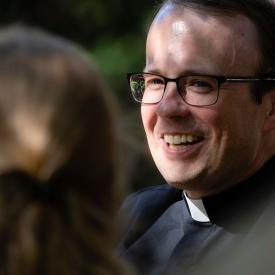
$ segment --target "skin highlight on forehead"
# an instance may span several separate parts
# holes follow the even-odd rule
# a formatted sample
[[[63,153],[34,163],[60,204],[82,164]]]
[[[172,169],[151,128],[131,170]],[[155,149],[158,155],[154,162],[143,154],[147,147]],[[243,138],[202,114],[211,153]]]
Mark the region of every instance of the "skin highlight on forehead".
[[[154,36],[154,45],[147,43],[147,66],[154,66],[155,60],[158,60],[158,50],[162,50],[166,46],[159,42],[169,39],[174,43],[165,43],[167,47],[167,58],[166,62],[173,62],[169,58],[169,54],[178,56],[178,59],[183,59],[186,53],[177,51],[180,43],[186,43],[185,37],[189,36],[189,43],[192,39],[196,44],[203,45],[200,49],[199,55],[207,57],[211,61],[212,55],[220,54],[220,61],[217,68],[213,68],[213,73],[220,74],[226,73],[230,75],[238,74],[236,67],[241,66],[240,56],[246,56],[247,64],[246,69],[242,68],[242,74],[245,75],[251,74],[251,68],[257,69],[254,64],[259,64],[260,57],[259,52],[259,46],[251,49],[250,45],[258,45],[258,38],[255,26],[248,18],[242,15],[207,15],[200,11],[183,7],[179,8],[168,4],[169,8],[164,6],[164,12],[160,11],[160,21],[158,15],[151,26],[148,37],[149,41],[151,36]],[[160,46],[155,47],[156,43]],[[231,42],[225,44],[225,41]]]
[[[183,21],[179,20],[175,22],[172,25],[172,32],[176,35],[180,35],[178,36],[186,34],[188,31],[188,27]]]

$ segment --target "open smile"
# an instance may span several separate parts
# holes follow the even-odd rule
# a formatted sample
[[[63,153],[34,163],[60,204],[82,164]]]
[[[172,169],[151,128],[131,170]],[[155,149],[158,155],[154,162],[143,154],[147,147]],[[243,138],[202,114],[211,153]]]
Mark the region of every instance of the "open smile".
[[[191,134],[174,134],[176,135],[168,134],[164,134],[163,138],[167,145],[171,148],[175,148],[184,146],[184,147],[192,145],[200,142],[204,139],[203,137]]]

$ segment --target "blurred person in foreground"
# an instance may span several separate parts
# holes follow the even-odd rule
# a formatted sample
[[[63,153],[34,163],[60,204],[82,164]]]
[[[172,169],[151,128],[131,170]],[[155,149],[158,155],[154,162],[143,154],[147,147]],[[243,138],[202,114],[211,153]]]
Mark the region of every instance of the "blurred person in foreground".
[[[141,104],[141,115],[150,150],[157,167],[168,184],[144,189],[131,195],[125,202],[122,208],[123,216],[128,216],[125,227],[124,236],[119,248],[122,256],[135,265],[141,274],[152,275],[165,273],[174,274],[188,274],[199,270],[198,274],[273,274],[275,269],[274,257],[275,253],[274,215],[275,207],[275,36],[273,28],[275,24],[275,8],[273,2],[266,0],[166,0],[161,6],[153,20],[147,37],[146,52],[146,65],[142,72],[128,73],[128,79],[134,99]]]
[[[117,135],[114,125],[113,99],[101,79],[94,66],[81,48],[66,40],[29,27],[11,26],[0,30],[0,214],[0,275],[51,275],[79,275],[84,274],[103,275],[126,274],[124,266],[117,260],[113,249],[116,231],[114,216],[122,190],[119,182],[116,161]]]

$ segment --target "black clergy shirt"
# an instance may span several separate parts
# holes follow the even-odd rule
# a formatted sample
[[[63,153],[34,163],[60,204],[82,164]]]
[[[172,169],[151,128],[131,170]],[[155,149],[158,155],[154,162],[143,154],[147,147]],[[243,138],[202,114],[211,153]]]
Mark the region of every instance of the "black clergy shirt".
[[[147,188],[130,195],[123,204],[120,214],[124,222],[123,237],[119,247],[119,251],[122,257],[128,259],[141,275],[175,274],[232,275],[275,274],[275,157],[269,161],[256,173],[251,177],[237,185],[219,194],[203,198],[201,201],[193,202],[195,206],[190,208],[190,201],[187,201],[183,191],[175,189],[166,184]],[[196,204],[204,215],[196,216]]]

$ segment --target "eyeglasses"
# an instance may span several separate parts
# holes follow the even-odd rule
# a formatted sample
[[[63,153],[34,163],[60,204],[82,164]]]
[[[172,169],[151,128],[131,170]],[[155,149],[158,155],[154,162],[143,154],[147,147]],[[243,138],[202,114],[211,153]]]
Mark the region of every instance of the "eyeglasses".
[[[219,97],[220,86],[225,82],[234,82],[241,83],[246,82],[269,81],[275,81],[275,78],[271,77],[240,77],[236,76],[232,77],[203,75],[191,75],[181,76],[177,78],[168,78],[157,74],[140,72],[142,73],[128,73],[127,77],[134,99],[138,102],[144,104],[158,104],[162,99],[168,82],[175,82],[177,87],[177,91],[185,103],[192,106],[209,106],[215,104]]]

